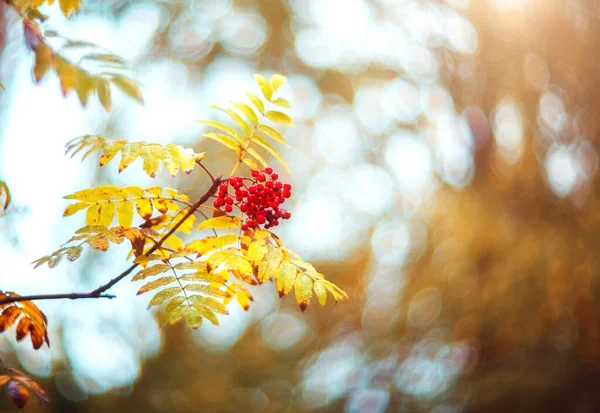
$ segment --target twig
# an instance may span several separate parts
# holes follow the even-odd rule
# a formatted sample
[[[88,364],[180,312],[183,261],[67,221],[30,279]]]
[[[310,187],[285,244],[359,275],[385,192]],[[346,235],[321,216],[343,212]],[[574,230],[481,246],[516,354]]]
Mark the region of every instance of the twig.
[[[11,303],[15,302],[24,301],[41,300],[62,299],[73,299],[96,298],[106,298],[111,299],[116,297],[115,295],[105,294],[95,294],[92,292],[88,293],[78,293],[56,294],[40,295],[18,296],[10,296],[0,300],[0,306]]]
[[[201,162],[202,161],[196,161],[196,162],[207,174],[213,183],[215,182],[215,178],[212,174]]]
[[[116,277],[112,279],[107,283],[88,293],[76,293],[39,295],[19,296],[13,296],[0,299],[0,306],[6,304],[21,301],[46,300],[57,299],[72,299],[95,298],[107,298],[111,299],[116,296],[104,293],[132,272],[139,264],[133,264]],[[145,255],[151,254],[161,247],[164,242],[205,202],[217,191],[219,186],[223,181],[222,177],[218,176],[214,180],[211,186],[190,208],[183,218],[176,223],[170,231],[163,236]]]

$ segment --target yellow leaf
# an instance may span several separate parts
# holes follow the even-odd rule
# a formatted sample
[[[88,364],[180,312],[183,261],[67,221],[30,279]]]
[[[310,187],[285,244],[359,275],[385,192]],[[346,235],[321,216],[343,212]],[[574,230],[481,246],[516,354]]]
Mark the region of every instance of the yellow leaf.
[[[97,85],[97,92],[100,102],[107,112],[111,110],[111,93],[109,84],[107,80],[100,79]]]
[[[244,103],[236,102],[231,102],[232,105],[241,112],[242,112],[245,117],[249,120],[251,125],[253,126],[257,125],[259,121],[257,116],[253,109],[251,107]]]
[[[178,204],[173,201],[169,199],[157,198],[156,197],[153,201],[154,206],[159,212],[163,213],[163,214],[168,212],[169,211],[179,211],[180,208],[179,208]]]
[[[40,43],[35,51],[34,49],[35,54],[34,77],[38,83],[49,69],[52,68],[54,55],[51,48],[44,43]]]
[[[280,297],[289,293],[295,281],[297,273],[297,269],[295,265],[291,264],[290,262],[284,261],[279,267],[277,271],[277,289],[279,293]]]
[[[146,192],[151,195],[157,196],[161,196],[162,194],[162,187],[160,186],[153,186],[145,189]]]
[[[184,249],[195,252],[200,256],[212,251],[219,249],[237,242],[238,236],[233,234],[228,234],[216,237],[213,236],[204,238],[204,239],[194,241],[186,245]]]
[[[210,132],[212,133],[206,133],[201,136],[214,140],[235,151],[239,153],[240,151],[240,147],[238,143],[227,135],[220,134]]]
[[[146,268],[139,271],[132,279],[132,281],[142,280],[148,277],[157,275],[167,271],[171,269],[171,266],[164,264],[156,264]]]
[[[247,142],[246,141],[236,130],[226,125],[219,122],[209,121],[199,121],[202,123],[215,128],[224,132],[235,139],[236,140],[241,144],[243,145]]]
[[[225,264],[228,269],[239,279],[250,284],[257,284],[252,277],[253,275],[253,269],[251,265],[245,257],[238,255],[232,255],[226,260]]]
[[[272,86],[274,91],[277,91],[279,88],[287,83],[287,78],[281,75],[277,74],[276,74],[272,76],[271,80],[271,84]]]
[[[283,254],[280,249],[272,246],[268,246],[268,251],[260,263],[258,267],[258,279],[260,283],[262,283],[269,280],[275,275],[275,271],[279,266],[283,258]]]
[[[151,300],[147,308],[160,305],[166,301],[174,297],[182,291],[179,287],[172,287],[163,290],[157,293]]]
[[[74,89],[77,84],[78,75],[78,71],[76,67],[72,65],[61,57],[55,54],[53,59],[54,63],[54,68],[57,74],[61,81],[62,94],[66,96],[69,91]]]
[[[289,172],[289,169],[287,164],[283,158],[279,153],[277,150],[261,137],[257,135],[255,135],[253,139],[257,144],[265,149],[270,153],[284,166],[285,170]]]
[[[200,327],[203,319],[200,313],[196,311],[191,311],[193,310],[189,309],[184,314],[186,322],[188,326],[194,329],[196,329]]]
[[[254,149],[253,148],[249,148],[248,147],[247,152],[248,153],[252,156],[260,163],[263,168],[267,168],[268,164],[264,158]],[[254,167],[253,169],[259,169],[258,167]],[[245,162],[247,158],[244,158]]]
[[[140,153],[140,145],[137,143],[124,144],[121,150],[121,160],[119,166],[118,171],[121,172],[137,159]]]
[[[131,227],[132,222],[133,218],[133,203],[130,201],[122,201],[118,203],[117,214],[118,222],[120,226],[127,228]]]
[[[167,324],[172,324],[176,322],[181,318],[183,312],[187,308],[180,305],[185,301],[185,297],[177,296],[170,301],[161,315],[160,320],[160,325],[163,326]]]
[[[194,222],[195,224],[196,219],[195,215],[192,214],[180,225],[177,231],[185,233],[190,234],[193,228]],[[170,229],[174,227],[179,221],[183,219],[188,210],[181,210],[173,219],[167,227]]]
[[[155,177],[160,165],[160,161],[164,156],[164,148],[160,147],[145,145],[140,148],[140,155],[143,160],[143,168],[149,177],[154,178]]]
[[[209,320],[213,325],[219,326],[219,322],[214,312],[211,311],[206,307],[198,305],[194,305],[193,310],[197,312],[198,315]]]
[[[141,295],[142,294],[163,286],[170,284],[176,281],[176,278],[173,276],[168,276],[166,277],[162,277],[152,281],[144,285],[138,290],[137,295]]]
[[[137,84],[132,80],[123,76],[115,76],[111,78],[110,77],[110,81],[121,90],[132,98],[136,100],[141,104],[143,104],[143,99],[141,93]]]
[[[230,116],[238,126],[243,133],[247,136],[252,132],[252,130],[244,120],[235,112],[231,110],[222,108],[218,106],[211,106],[214,108],[221,110]]]
[[[268,111],[265,115],[268,119],[274,122],[285,125],[289,126],[293,126],[293,122],[289,115],[286,114],[282,112],[276,111]]]
[[[201,306],[205,307],[218,314],[227,315],[229,314],[225,306],[221,303],[214,299],[210,297],[198,295],[194,295],[188,298],[193,304],[195,306]]]
[[[296,299],[302,311],[304,311],[308,307],[312,294],[313,283],[311,279],[305,273],[299,272],[296,278],[296,281],[294,285]]]
[[[326,288],[324,282],[320,280],[315,280],[313,285],[314,291],[318,299],[319,303],[323,306],[325,305],[326,301]]]
[[[286,140],[284,136],[276,130],[266,125],[260,125],[258,126],[259,130],[263,131],[269,137],[277,142],[289,147]]]
[[[290,102],[287,100],[283,98],[278,98],[274,100],[271,102],[275,105],[286,108],[291,108]]]
[[[104,150],[99,162],[99,164],[101,167],[107,164],[111,160],[112,160],[122,147],[126,141],[122,140],[118,140],[116,141],[107,141],[104,145]]]
[[[65,210],[63,214],[64,217],[69,216],[81,210],[85,209],[90,206],[90,204],[86,202],[77,202],[79,203],[72,204],[68,206]]]
[[[100,209],[99,213],[98,224],[102,226],[109,227],[112,221],[116,207],[114,203],[110,202],[111,203],[100,204]]]
[[[153,210],[152,203],[150,199],[140,199],[136,200],[136,209],[138,213],[143,219],[148,220],[152,215]]]
[[[100,204],[96,204],[89,207],[87,211],[86,218],[86,223],[88,226],[97,224],[100,217],[100,210],[101,206]]]
[[[235,296],[238,303],[243,310],[246,311],[249,309],[250,303],[252,301],[254,301],[252,296],[249,291],[244,288],[237,292]]]
[[[174,234],[172,234],[165,240],[165,244],[170,247],[176,250],[179,250],[183,248],[183,241],[178,237]]]
[[[246,164],[249,168],[254,169],[260,169],[260,168],[256,162],[253,159],[245,157],[242,160],[244,164]]]
[[[246,95],[252,103],[261,114],[264,113],[265,109],[263,101],[258,97],[252,93],[248,91],[244,91]]]
[[[195,284],[188,284],[185,288],[186,292],[197,292],[201,293],[205,295],[221,297],[229,297],[230,293],[221,290],[212,286],[203,284],[199,284],[193,283]]]
[[[269,101],[271,101],[273,94],[273,88],[270,82],[263,76],[259,74],[255,74],[254,76],[257,83],[264,97]]]
[[[87,243],[94,248],[98,250],[103,252],[107,250],[109,246],[109,242],[103,234],[99,234],[101,235],[94,236],[87,239]]]
[[[224,216],[217,217],[208,219],[202,222],[196,229],[197,230],[208,228],[219,229],[225,229],[236,228],[241,225],[241,218],[233,216],[228,216],[224,215]]]

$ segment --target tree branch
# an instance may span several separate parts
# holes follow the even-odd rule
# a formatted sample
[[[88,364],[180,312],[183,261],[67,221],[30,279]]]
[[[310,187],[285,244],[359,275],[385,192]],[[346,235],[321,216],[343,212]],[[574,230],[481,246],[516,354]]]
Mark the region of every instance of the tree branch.
[[[0,299],[0,306],[11,303],[21,301],[45,300],[58,299],[72,299],[95,298],[107,298],[111,299],[116,296],[102,293],[108,290],[132,272],[139,264],[133,264],[116,277],[112,279],[107,283],[90,292],[86,293],[53,294],[43,295],[13,296]],[[217,192],[219,186],[224,180],[219,176],[214,179],[211,186],[189,209],[183,218],[174,225],[169,232],[164,235],[145,255],[151,254],[160,248],[165,241],[169,237],[204,203],[213,195]]]
[[[0,300],[0,306],[11,303],[15,302],[24,301],[43,300],[60,299],[73,299],[96,298],[106,298],[111,299],[116,297],[115,295],[105,294],[99,294],[95,295],[91,292],[89,293],[76,293],[56,294],[40,295],[18,296],[10,296]]]

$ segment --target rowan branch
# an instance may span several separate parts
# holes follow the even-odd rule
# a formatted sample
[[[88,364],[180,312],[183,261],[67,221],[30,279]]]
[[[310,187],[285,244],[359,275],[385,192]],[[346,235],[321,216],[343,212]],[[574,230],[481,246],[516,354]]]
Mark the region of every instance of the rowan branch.
[[[21,301],[47,300],[56,299],[73,299],[96,298],[115,298],[115,295],[103,294],[128,275],[139,265],[134,263],[128,268],[116,277],[92,291],[87,293],[47,294],[23,296],[13,296],[0,299],[0,306],[11,303]],[[217,192],[220,184],[224,181],[220,175],[213,180],[211,187],[188,209],[184,217],[182,218],[163,236],[160,239],[145,255],[149,255],[158,250],[167,239],[203,204],[212,196]]]

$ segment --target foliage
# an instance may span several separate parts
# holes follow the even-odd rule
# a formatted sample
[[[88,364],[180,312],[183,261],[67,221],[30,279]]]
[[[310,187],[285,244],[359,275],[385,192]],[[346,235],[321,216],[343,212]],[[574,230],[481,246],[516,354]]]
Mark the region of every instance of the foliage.
[[[142,167],[150,177],[155,177],[161,163],[172,176],[183,170],[189,175],[197,164],[206,172],[211,181],[211,186],[204,195],[192,203],[189,196],[176,190],[157,186],[148,187],[103,185],[78,191],[64,197],[74,202],[65,208],[64,217],[85,211],[85,224],[58,250],[33,262],[36,268],[46,263],[52,269],[64,259],[75,261],[80,257],[85,244],[100,252],[108,251],[110,244],[121,244],[126,240],[131,244],[128,256],[134,260],[130,268],[104,286],[90,293],[59,298],[89,298],[98,297],[117,282],[135,271],[132,281],[141,283],[137,295],[152,293],[148,308],[164,306],[160,319],[161,324],[172,324],[182,319],[192,328],[199,328],[205,318],[216,326],[220,322],[218,316],[228,314],[227,305],[234,299],[242,309],[247,310],[254,299],[247,286],[274,282],[281,298],[294,290],[295,298],[303,312],[315,294],[320,305],[325,305],[327,293],[331,294],[335,302],[347,296],[345,292],[329,281],[310,264],[284,246],[280,239],[268,229],[279,224],[278,219],[290,219],[291,213],[278,207],[291,195],[291,184],[279,182],[279,176],[252,145],[257,144],[279,160],[287,168],[284,159],[267,140],[287,145],[285,137],[273,128],[262,123],[265,119],[286,125],[294,124],[288,114],[268,109],[272,105],[289,108],[289,101],[273,96],[286,81],[283,76],[275,75],[269,80],[257,74],[256,79],[266,103],[251,92],[246,93],[254,107],[241,103],[232,103],[235,110],[223,109],[235,122],[239,130],[222,123],[209,121],[204,123],[225,133],[207,133],[203,135],[237,152],[238,158],[229,178],[214,177],[200,162],[206,155],[174,144],[162,145],[143,142],[129,142],[123,139],[113,141],[100,136],[83,136],[66,143],[66,154],[73,156],[84,151],[84,159],[97,151],[101,153],[99,165],[104,166],[121,152],[120,173],[138,158],[142,158]],[[33,303],[11,292],[0,296],[4,311],[0,317],[0,332],[4,331],[21,317],[17,327],[17,341],[30,332],[34,348],[39,348],[44,342],[48,343],[46,318]],[[265,166],[263,170],[252,169],[249,176],[234,176],[242,164],[255,168],[256,161]],[[215,199],[212,206],[203,205],[211,198]],[[229,195],[229,187],[236,192]]]
[[[10,191],[8,187],[5,182],[1,181],[0,182],[0,215],[3,215],[5,210],[7,209],[11,202],[11,196]]]
[[[6,367],[0,361],[0,368],[7,374],[0,374],[0,387],[6,385],[8,396],[15,406],[22,409],[27,403],[30,397],[30,393],[29,390],[31,390],[43,401],[48,402],[49,400],[44,390],[33,380],[25,374],[17,369]]]
[[[81,104],[85,106],[92,95],[96,94],[102,105],[107,111],[111,110],[112,101],[111,94],[111,84],[142,104],[143,100],[138,84],[130,77],[131,70],[123,59],[91,43],[82,41],[66,39],[55,32],[48,30],[44,31],[40,24],[48,18],[38,11],[39,7],[46,3],[53,4],[55,0],[4,0],[18,12],[22,19],[24,31],[25,42],[30,50],[35,53],[35,60],[33,72],[36,82],[40,82],[48,71],[53,70],[60,79],[62,92],[65,96],[73,89],[77,94]],[[60,6],[65,16],[69,17],[74,13],[79,12],[81,0],[59,0]]]
[[[48,345],[50,344],[47,329],[47,317],[30,301],[20,301],[7,304],[0,304],[0,333],[4,332],[13,325],[16,325],[16,337],[17,341],[21,341],[29,334],[34,349],[38,349],[42,346],[44,342]],[[11,292],[5,292],[0,291],[0,300],[13,297],[19,297],[18,294]]]

